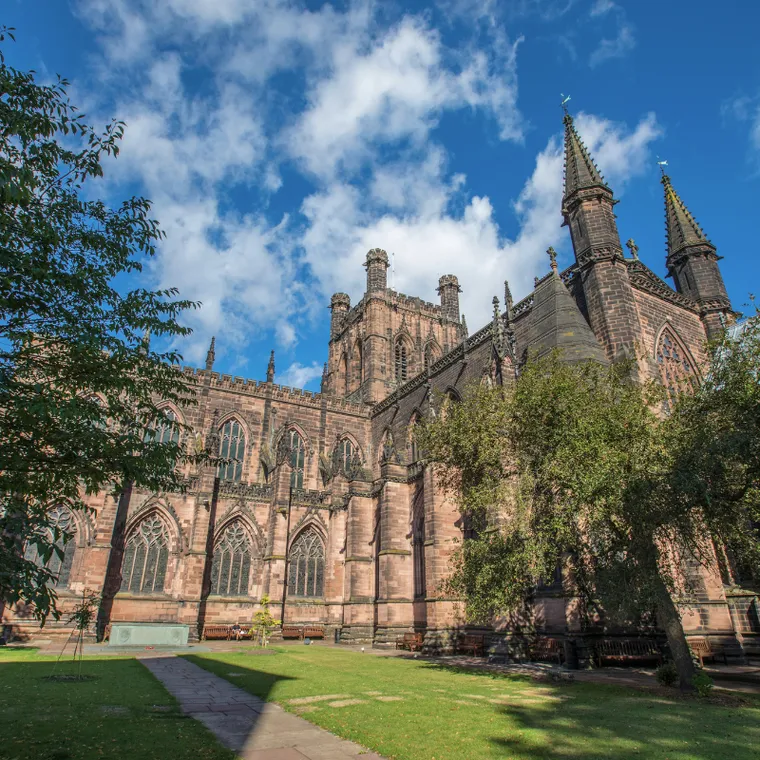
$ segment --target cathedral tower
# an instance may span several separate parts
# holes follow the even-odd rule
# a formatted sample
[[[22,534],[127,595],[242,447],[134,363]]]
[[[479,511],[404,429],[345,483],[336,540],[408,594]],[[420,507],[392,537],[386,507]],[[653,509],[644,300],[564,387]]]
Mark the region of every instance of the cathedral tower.
[[[675,289],[700,304],[700,313],[709,339],[718,336],[723,327],[723,319],[732,314],[730,304],[718,264],[719,257],[714,246],[709,240],[672,186],[670,177],[663,172],[662,183],[664,188],[667,242],[667,253],[666,264],[669,276],[673,278]]]
[[[610,360],[633,355],[640,330],[638,314],[616,223],[614,207],[617,203],[577,132],[571,115],[566,111],[563,119],[565,127],[565,179],[562,211],[565,225],[569,226],[575,255],[583,285],[590,324]]]

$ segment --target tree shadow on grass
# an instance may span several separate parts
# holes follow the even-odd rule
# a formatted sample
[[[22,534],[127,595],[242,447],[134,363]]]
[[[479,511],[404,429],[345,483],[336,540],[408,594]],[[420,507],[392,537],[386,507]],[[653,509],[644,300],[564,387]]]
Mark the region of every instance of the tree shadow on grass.
[[[79,664],[66,659],[56,666],[54,658],[44,660],[14,659],[0,659],[0,757],[21,760],[89,760],[94,757],[110,760],[152,760],[157,757],[170,757],[174,760],[233,760],[234,754],[222,746],[199,724],[183,713],[163,688],[137,660],[116,658],[85,658],[82,663],[82,674],[94,677],[86,681],[50,681],[49,675],[78,675]]]
[[[652,693],[638,689],[604,684],[555,681],[436,663],[425,663],[426,667],[458,674],[479,675],[494,681],[501,679],[522,691],[522,696],[504,697],[507,704],[493,706],[497,713],[505,718],[504,734],[488,737],[492,750],[488,757],[519,758],[523,760],[602,760],[629,760],[633,757],[667,760],[757,760],[760,743],[760,700],[753,697],[729,697],[727,705],[692,697],[682,697],[677,691]]]

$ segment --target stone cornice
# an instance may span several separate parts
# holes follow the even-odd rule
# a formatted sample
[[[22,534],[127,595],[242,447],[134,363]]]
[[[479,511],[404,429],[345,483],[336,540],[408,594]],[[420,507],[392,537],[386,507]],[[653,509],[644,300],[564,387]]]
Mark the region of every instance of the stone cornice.
[[[267,502],[271,501],[273,494],[273,486],[270,484],[233,482],[229,481],[221,481],[219,485],[219,496],[235,496],[258,501]]]
[[[654,273],[638,260],[625,260],[628,268],[631,285],[635,288],[668,302],[677,307],[686,309],[699,315],[700,310],[699,305],[691,299],[684,295],[676,292]]]

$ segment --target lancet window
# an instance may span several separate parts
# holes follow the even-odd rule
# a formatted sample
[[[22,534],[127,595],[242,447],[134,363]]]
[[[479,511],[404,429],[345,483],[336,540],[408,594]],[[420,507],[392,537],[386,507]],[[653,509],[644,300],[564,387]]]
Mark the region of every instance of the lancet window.
[[[221,430],[220,447],[220,457],[228,461],[220,465],[219,476],[221,480],[233,481],[237,482],[241,480],[243,463],[245,456],[245,437],[241,424],[236,420],[230,420],[223,425]]]
[[[226,596],[246,596],[249,590],[252,562],[252,549],[250,540],[243,526],[238,520],[228,525],[214,547],[211,574],[211,593]]]
[[[325,560],[324,547],[318,534],[312,529],[306,529],[296,540],[291,549],[289,567],[288,590],[289,595],[301,597],[319,597],[323,595],[324,589],[324,572]]]
[[[696,370],[675,336],[668,327],[662,331],[656,350],[656,359],[660,372],[661,380],[666,392],[666,408],[671,409],[680,393],[693,391],[696,387],[698,380]]]
[[[163,521],[156,515],[150,515],[140,522],[127,541],[122,566],[122,583],[121,590],[133,593],[163,593],[169,552],[168,535]]]
[[[48,529],[48,539],[54,542],[56,547],[62,552],[62,556],[54,551],[46,563],[47,568],[55,580],[54,585],[58,588],[64,588],[68,587],[71,570],[76,549],[76,528],[72,511],[66,507],[55,507],[47,513]],[[26,558],[39,566],[43,564],[36,545],[30,543],[25,554]],[[64,542],[64,534],[69,538]]]
[[[399,340],[395,346],[395,378],[397,382],[405,382],[408,377],[408,360],[406,344]]]
[[[334,465],[335,471],[339,471],[348,476],[351,471],[353,457],[355,452],[355,448],[353,442],[348,438],[343,438],[337,444],[334,455]]]
[[[414,598],[422,598],[426,597],[425,558],[425,526],[424,503],[424,490],[420,489],[415,496],[413,508],[412,543],[414,566]]]
[[[305,445],[303,439],[295,429],[291,429],[288,433],[288,445],[290,450],[291,478],[290,486],[294,488],[303,488],[304,482],[305,452]]]

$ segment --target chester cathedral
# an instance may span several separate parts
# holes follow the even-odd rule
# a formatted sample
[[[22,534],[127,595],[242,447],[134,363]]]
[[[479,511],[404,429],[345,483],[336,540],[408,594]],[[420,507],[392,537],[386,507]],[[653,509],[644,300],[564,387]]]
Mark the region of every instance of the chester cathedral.
[[[328,638],[352,643],[389,644],[405,632],[420,632],[428,650],[446,649],[453,630],[463,626],[459,604],[441,591],[452,554],[466,533],[462,515],[437,487],[432,467],[421,462],[411,431],[438,398],[458,399],[470,383],[510,383],[525,357],[560,349],[565,360],[609,362],[634,356],[640,379],[658,378],[671,395],[684,384],[696,384],[706,369],[705,343],[735,319],[718,265],[719,255],[666,176],[662,176],[667,232],[667,284],[640,260],[632,239],[623,248],[617,228],[614,197],[577,132],[570,114],[565,114],[563,216],[574,247],[575,263],[560,272],[550,248],[549,269],[526,298],[515,304],[506,285],[503,305],[494,297],[493,320],[470,335],[460,312],[458,277],[444,274],[438,282],[438,304],[388,288],[386,251],[376,248],[366,253],[366,292],[356,305],[343,292],[332,295],[329,349],[319,394],[276,384],[273,356],[263,382],[215,373],[213,339],[203,369],[184,368],[188,382],[197,392],[198,405],[187,408],[166,407],[165,441],[175,434],[170,423],[177,418],[197,431],[188,444],[219,451],[225,466],[186,472],[191,486],[184,494],[132,491],[117,498],[104,494],[91,498],[92,514],[53,513],[58,525],[74,532],[59,566],[57,590],[64,611],[87,589],[103,593],[106,602],[103,622],[168,623],[187,626],[191,642],[212,624],[249,624],[264,594],[272,600],[271,611],[286,624],[321,626]],[[760,647],[757,597],[736,574],[697,569],[696,593],[678,602],[687,634],[711,639],[735,656]],[[596,633],[580,618],[572,587],[559,573],[552,583],[539,587],[530,602],[530,631],[581,640]],[[483,632],[491,646],[514,635],[508,623],[497,621]],[[5,611],[6,623],[29,633],[37,624],[19,609]]]

